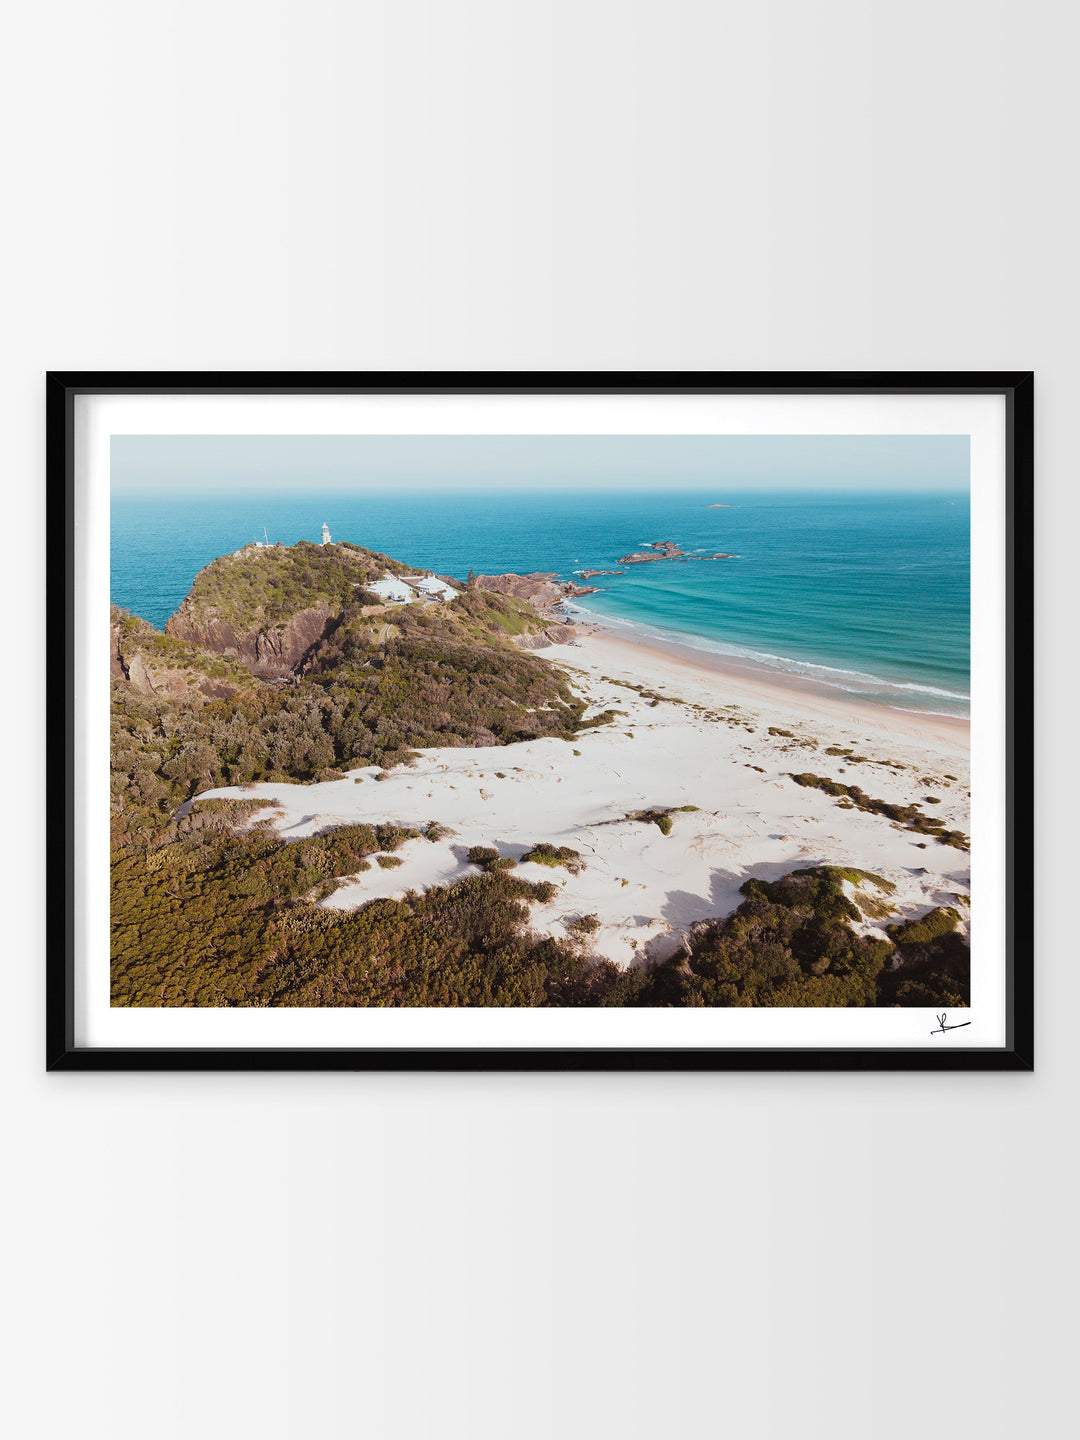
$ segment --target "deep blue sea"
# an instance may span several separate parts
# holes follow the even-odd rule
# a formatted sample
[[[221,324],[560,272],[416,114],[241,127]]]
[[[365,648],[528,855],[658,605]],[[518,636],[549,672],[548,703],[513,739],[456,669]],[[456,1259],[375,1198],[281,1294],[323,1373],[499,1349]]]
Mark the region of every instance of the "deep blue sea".
[[[568,580],[580,569],[618,569],[617,558],[657,540],[672,540],[691,556],[732,551],[737,559],[676,561],[626,567],[622,576],[592,580],[603,590],[576,603],[615,625],[623,624],[760,666],[797,673],[864,699],[932,713],[967,714],[969,690],[969,509],[967,493],[726,492],[727,508],[708,508],[712,497],[703,491],[402,491],[377,494],[326,493],[115,495],[112,504],[112,600],[159,627],[175,611],[202,565],[264,534],[273,542],[317,541],[325,520],[335,540],[347,540],[442,574],[551,571]]]

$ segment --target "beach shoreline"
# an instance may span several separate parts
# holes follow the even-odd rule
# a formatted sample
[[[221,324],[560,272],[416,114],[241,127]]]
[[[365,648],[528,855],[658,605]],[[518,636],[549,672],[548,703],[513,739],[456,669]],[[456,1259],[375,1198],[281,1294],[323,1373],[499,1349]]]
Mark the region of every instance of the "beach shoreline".
[[[928,694],[926,707],[898,705],[860,693],[857,688],[828,682],[797,670],[764,664],[751,657],[710,649],[703,637],[687,634],[684,639],[676,633],[658,634],[632,619],[615,618],[581,604],[575,597],[563,612],[584,630],[598,632],[616,641],[680,658],[693,665],[725,675],[737,682],[741,678],[797,694],[837,700],[841,703],[867,707],[873,710],[882,709],[962,726],[970,725],[969,715],[932,709],[933,697]],[[867,689],[877,683],[888,688],[892,683],[866,675]],[[817,666],[840,674],[840,669],[828,666]]]
[[[842,695],[837,689],[789,672],[770,671],[673,640],[661,639],[626,624],[615,630],[591,621],[578,627],[578,645],[597,657],[607,654],[610,664],[640,669],[643,676],[661,672],[694,678],[713,687],[720,680],[726,692],[749,703],[786,707],[812,717],[835,721],[856,721],[870,729],[966,745],[970,735],[969,717],[936,714],[879,704],[858,697]],[[572,665],[570,647],[559,647]]]

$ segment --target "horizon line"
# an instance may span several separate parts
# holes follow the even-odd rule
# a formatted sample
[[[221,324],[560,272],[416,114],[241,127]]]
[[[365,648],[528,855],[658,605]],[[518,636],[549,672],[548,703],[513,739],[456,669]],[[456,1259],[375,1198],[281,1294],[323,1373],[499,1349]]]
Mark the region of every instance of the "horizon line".
[[[698,482],[673,485],[669,482],[592,482],[570,479],[562,480],[458,483],[438,482],[397,485],[392,499],[411,494],[466,493],[549,493],[553,490],[613,494],[629,491],[640,493],[725,494],[785,493],[970,494],[970,482],[865,483],[852,481],[826,485],[812,482],[766,483],[744,482],[740,485],[708,485]],[[122,483],[110,485],[111,495],[183,497],[194,493],[235,496],[299,496],[303,495],[360,497],[374,492],[384,499],[387,480],[368,482],[358,486],[329,482],[320,490],[300,482],[293,484],[272,483],[263,487],[247,482],[230,487],[219,482],[201,481],[188,484],[154,484],[141,486]]]

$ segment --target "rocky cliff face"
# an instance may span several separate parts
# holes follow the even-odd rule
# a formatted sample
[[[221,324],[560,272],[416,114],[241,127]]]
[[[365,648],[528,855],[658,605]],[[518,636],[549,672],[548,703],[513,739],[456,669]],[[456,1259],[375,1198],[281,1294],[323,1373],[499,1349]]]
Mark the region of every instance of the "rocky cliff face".
[[[202,656],[182,645],[168,643],[151,627],[133,617],[114,610],[110,634],[110,672],[113,677],[125,681],[138,693],[174,699],[187,698],[202,701],[229,698],[251,684],[238,666],[227,666],[209,656]],[[206,665],[216,672],[207,674]]]
[[[332,617],[331,607],[324,600],[299,610],[284,624],[252,627],[238,632],[229,622],[199,615],[187,598],[166,625],[167,635],[229,658],[239,659],[255,674],[263,676],[286,676],[297,671],[325,636]]]

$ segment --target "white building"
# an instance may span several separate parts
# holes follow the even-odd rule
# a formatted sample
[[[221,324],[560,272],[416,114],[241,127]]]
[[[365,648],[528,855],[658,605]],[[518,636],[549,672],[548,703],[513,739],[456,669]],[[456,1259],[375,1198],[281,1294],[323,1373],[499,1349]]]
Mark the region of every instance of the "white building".
[[[331,535],[327,524],[324,522],[322,526],[321,539],[321,544],[324,545],[331,543]]]
[[[400,604],[423,600],[449,601],[457,597],[458,592],[446,583],[433,576],[413,575],[393,576],[386,572],[381,580],[363,587],[389,603]]]
[[[416,588],[424,597],[446,601],[456,599],[459,593],[444,581],[432,576],[426,576],[415,581]]]
[[[413,586],[406,583],[400,578],[392,576],[387,572],[381,580],[365,586],[363,588],[377,595],[386,602],[397,604],[410,603],[418,598],[416,591]]]

